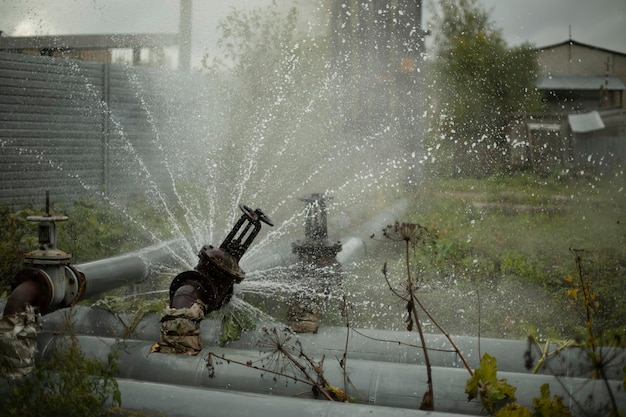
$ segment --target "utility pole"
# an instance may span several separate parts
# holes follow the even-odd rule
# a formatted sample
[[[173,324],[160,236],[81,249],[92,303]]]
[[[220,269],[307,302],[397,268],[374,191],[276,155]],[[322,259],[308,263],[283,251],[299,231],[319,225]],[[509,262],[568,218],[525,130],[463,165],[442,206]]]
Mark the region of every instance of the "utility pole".
[[[611,57],[609,56],[606,60],[606,71],[604,87],[603,101],[601,107],[605,108],[609,107],[609,101],[608,84],[611,64]]]
[[[189,71],[191,64],[191,40],[192,18],[192,0],[180,0],[179,28],[178,33],[179,61],[179,69],[183,71]]]

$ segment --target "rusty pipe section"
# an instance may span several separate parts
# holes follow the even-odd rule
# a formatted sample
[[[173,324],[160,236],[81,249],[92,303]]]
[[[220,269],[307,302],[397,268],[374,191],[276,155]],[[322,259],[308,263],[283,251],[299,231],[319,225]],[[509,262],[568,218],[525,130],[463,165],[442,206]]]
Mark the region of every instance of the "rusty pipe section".
[[[254,210],[240,203],[239,207],[243,213],[230,232],[218,248],[211,245],[204,245],[198,253],[199,261],[194,270],[182,272],[175,277],[171,283],[169,291],[170,302],[169,307],[164,310],[161,320],[161,342],[154,345],[154,351],[166,353],[182,353],[196,355],[202,348],[199,323],[205,315],[226,305],[232,296],[234,284],[240,283],[246,277],[238,262],[245,253],[261,229],[261,222],[273,226],[272,220],[259,208]]]
[[[66,216],[53,216],[48,212],[43,216],[28,216],[28,220],[38,223],[39,248],[24,255],[24,263],[26,267],[15,276],[11,284],[11,291],[3,316],[14,315],[25,311],[27,305],[35,307],[39,313],[45,314],[60,308],[66,307],[77,301],[84,291],[85,285],[85,276],[70,265],[71,255],[56,248],[56,223],[68,220]]]

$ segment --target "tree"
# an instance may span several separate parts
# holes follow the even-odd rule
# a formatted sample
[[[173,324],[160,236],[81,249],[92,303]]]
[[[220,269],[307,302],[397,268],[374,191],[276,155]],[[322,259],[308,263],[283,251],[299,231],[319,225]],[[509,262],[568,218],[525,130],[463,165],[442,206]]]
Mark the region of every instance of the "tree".
[[[509,156],[506,131],[515,114],[529,112],[541,104],[534,84],[538,68],[535,50],[528,42],[516,48],[508,48],[501,33],[490,19],[488,12],[478,4],[478,0],[438,0],[438,7],[433,7],[433,21],[430,26],[434,28],[433,58],[429,72],[430,124],[425,149],[431,149],[430,160],[435,162],[434,168],[436,173],[457,176],[480,176],[506,172]]]

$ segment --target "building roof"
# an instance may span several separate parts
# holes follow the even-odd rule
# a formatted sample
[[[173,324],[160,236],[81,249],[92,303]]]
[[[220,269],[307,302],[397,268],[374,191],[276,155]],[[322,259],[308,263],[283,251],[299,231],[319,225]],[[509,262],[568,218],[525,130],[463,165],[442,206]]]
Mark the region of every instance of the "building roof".
[[[46,49],[104,49],[127,48],[150,48],[178,45],[178,34],[164,33],[166,34],[111,34],[40,36],[16,37],[0,37],[0,50]]]
[[[588,48],[608,53],[626,56],[626,53],[618,51],[608,49],[589,44],[582,43],[572,39],[570,39],[561,42],[541,47],[534,48],[538,51],[553,49],[561,46],[568,45],[574,45]]]
[[[570,74],[543,74],[538,77],[537,84],[537,88],[541,90],[599,90],[605,87],[609,90],[626,90],[626,86],[620,78],[614,75],[592,75]]]

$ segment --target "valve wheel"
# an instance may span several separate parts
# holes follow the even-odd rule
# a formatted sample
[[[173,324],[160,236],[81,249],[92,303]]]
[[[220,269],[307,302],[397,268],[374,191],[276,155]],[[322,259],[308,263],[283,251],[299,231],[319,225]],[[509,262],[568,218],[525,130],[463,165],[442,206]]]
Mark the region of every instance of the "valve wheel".
[[[258,208],[254,210],[243,204],[239,204],[239,207],[242,211],[248,218],[252,222],[260,221],[265,223],[273,227],[274,225],[272,221],[262,210]]]

